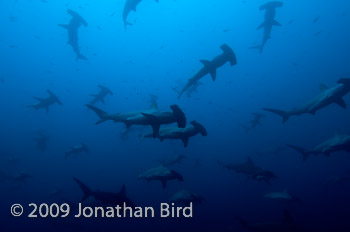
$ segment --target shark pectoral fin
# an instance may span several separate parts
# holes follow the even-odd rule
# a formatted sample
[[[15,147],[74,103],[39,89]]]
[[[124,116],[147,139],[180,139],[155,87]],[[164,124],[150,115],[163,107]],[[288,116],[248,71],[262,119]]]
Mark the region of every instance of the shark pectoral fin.
[[[161,181],[163,189],[166,188],[167,183],[166,180],[163,180]]]
[[[258,26],[257,29],[258,30],[264,27],[265,23],[264,21],[263,23]]]
[[[336,101],[335,102],[335,103],[344,109],[346,109],[347,106],[346,105],[345,101],[341,98]]]
[[[200,60],[200,61],[203,65],[207,67],[208,66],[210,66],[211,62],[207,60]]]
[[[213,82],[214,81],[216,80],[216,69],[215,69],[210,72]]]
[[[131,127],[131,123],[130,123],[127,121],[125,122],[124,123],[127,129],[129,129]]]
[[[153,138],[154,138],[158,137],[160,126],[160,124],[156,123],[158,124],[153,124],[152,126],[153,134]]]
[[[275,20],[273,20],[272,25],[277,26],[282,26],[280,23]]]
[[[102,97],[101,101],[104,105],[105,103],[105,102],[103,98]]]
[[[46,113],[50,112],[49,111],[49,107],[45,107],[46,109]]]
[[[68,30],[69,29],[69,25],[65,24],[59,24],[57,25]]]
[[[134,7],[133,6],[131,10],[135,12],[136,12],[136,4]]]
[[[320,84],[320,91],[322,92],[328,89],[328,87],[326,85],[322,84]]]
[[[184,147],[187,147],[188,143],[189,137],[182,137],[181,140],[183,141]]]

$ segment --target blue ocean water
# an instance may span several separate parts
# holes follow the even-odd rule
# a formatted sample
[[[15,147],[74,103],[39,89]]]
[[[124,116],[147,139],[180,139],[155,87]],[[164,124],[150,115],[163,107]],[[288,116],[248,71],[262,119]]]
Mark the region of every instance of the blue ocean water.
[[[338,79],[350,77],[350,12],[348,0],[324,1],[301,1],[283,0],[283,6],[275,8],[274,24],[262,52],[250,48],[262,44],[266,24],[257,29],[266,19],[267,10],[259,8],[269,1],[257,0],[161,0],[157,1],[107,0],[103,1],[81,0],[9,0],[0,2],[0,50],[1,54],[0,87],[1,114],[0,121],[0,175],[1,197],[0,203],[1,231],[250,231],[350,231],[350,177],[349,154],[346,150],[333,152],[328,158],[325,154],[310,155],[305,161],[299,153],[287,146],[289,144],[309,149],[337,135],[350,135],[350,110],[333,103],[312,114],[292,116],[283,124],[280,116],[262,109],[267,108],[290,110],[303,104],[320,93],[320,84],[330,87],[339,86]],[[202,197],[202,203],[193,205],[193,218],[160,218],[157,211],[155,218],[81,218],[27,217],[32,209],[28,204],[69,204],[73,212],[83,197],[83,191],[73,178],[77,178],[94,191],[119,193],[124,183],[127,197],[138,206],[152,206],[158,211],[160,203],[168,202],[173,194],[184,189]],[[93,105],[108,113],[149,112],[152,101],[156,101],[159,110],[172,112],[170,106],[177,104],[185,114],[189,128],[193,119],[205,127],[208,136],[197,135],[190,138],[186,148],[181,140],[162,140],[143,137],[153,131],[151,126],[132,126],[127,130],[127,123],[115,123],[111,120],[95,125],[99,118],[94,111],[86,107],[100,90],[99,85],[105,86],[113,93]],[[231,66],[228,62],[217,69],[214,83],[210,72],[201,79],[197,89],[178,98],[178,93],[203,65],[200,60],[210,60],[223,53],[221,47],[225,43],[236,54],[237,64]],[[183,181],[171,180],[164,189],[159,181],[148,181],[137,178],[145,172],[179,155],[186,156],[181,162],[167,167],[181,174]],[[264,177],[255,172],[243,174],[225,168],[221,165],[246,163],[249,156],[260,169],[272,171],[277,177],[267,181],[258,180]],[[32,106],[51,95],[46,91],[51,90],[63,105],[55,103],[51,107],[35,110]],[[272,192],[291,193],[298,201],[282,201],[265,197]],[[77,35],[73,28],[71,34],[61,24],[68,25],[75,16],[74,11],[87,22],[87,26],[78,20]],[[25,210],[21,217],[12,217],[10,209],[12,204],[21,204]],[[128,2],[137,3],[136,12],[131,9],[127,17],[127,26],[123,21],[123,11]],[[85,143],[89,151],[66,156],[68,150]],[[276,222],[277,230],[255,228],[253,223]],[[264,114],[259,125],[253,126],[254,113]],[[83,203],[89,205],[102,205],[91,197]],[[169,125],[161,125],[161,129],[178,126],[174,123]],[[341,98],[349,105],[349,93]],[[293,219],[282,218],[286,211]],[[87,59],[76,59],[79,54]],[[208,70],[216,70],[209,65]]]

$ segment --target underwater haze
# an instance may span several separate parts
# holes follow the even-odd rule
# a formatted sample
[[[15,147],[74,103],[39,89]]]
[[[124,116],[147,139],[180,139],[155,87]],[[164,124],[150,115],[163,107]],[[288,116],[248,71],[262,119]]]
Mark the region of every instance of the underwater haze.
[[[0,0],[0,7],[0,113],[0,231],[204,231],[256,231],[271,232],[312,231],[350,232],[350,2],[346,0],[280,0],[133,0]],[[125,203],[134,209],[155,208],[155,217],[101,217],[74,217],[79,211],[79,203],[86,207],[107,209]],[[161,203],[182,207],[179,217],[160,217]],[[184,207],[193,214],[186,218]]]

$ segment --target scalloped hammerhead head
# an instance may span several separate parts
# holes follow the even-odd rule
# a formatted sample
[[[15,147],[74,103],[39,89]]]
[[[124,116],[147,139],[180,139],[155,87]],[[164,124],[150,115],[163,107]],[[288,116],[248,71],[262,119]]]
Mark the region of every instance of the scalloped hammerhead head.
[[[202,125],[195,121],[190,122],[193,125],[184,128],[172,127],[168,128],[160,129],[158,136],[160,140],[160,141],[164,141],[166,139],[180,139],[183,141],[184,147],[187,147],[189,138],[194,136],[200,133],[203,136],[207,136],[207,132],[205,128]],[[153,135],[152,134],[148,134],[143,137],[148,138],[153,137]]]

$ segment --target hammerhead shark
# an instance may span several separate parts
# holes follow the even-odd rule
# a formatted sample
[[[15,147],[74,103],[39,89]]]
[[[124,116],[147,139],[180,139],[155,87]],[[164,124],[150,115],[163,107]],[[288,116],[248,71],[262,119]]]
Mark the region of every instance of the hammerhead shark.
[[[177,172],[173,170],[171,170],[163,166],[158,166],[160,167],[150,169],[146,171],[138,176],[138,179],[143,179],[148,181],[148,182],[152,180],[158,180],[162,183],[162,187],[166,189],[167,181],[173,180],[177,180],[181,182],[183,182],[183,178],[182,175]]]
[[[77,13],[69,9],[66,12],[72,16],[72,18],[69,23],[70,24],[60,24],[58,25],[68,30],[68,41],[67,43],[72,46],[73,49],[77,56],[76,60],[82,59],[83,60],[87,60],[87,58],[83,55],[81,53],[78,44],[78,30],[80,27],[82,25],[86,27],[88,26],[87,22]]]
[[[334,103],[345,109],[346,104],[342,97],[350,92],[350,78],[342,78],[337,81],[338,84],[336,86],[329,88],[322,84],[321,85],[321,92],[315,97],[300,107],[294,109],[288,112],[280,110],[268,108],[264,108],[264,110],[274,113],[282,117],[284,124],[288,120],[290,116],[296,115],[297,116],[308,113],[313,115],[319,110],[328,106],[329,105]]]
[[[266,170],[263,169],[255,165],[253,161],[249,156],[247,160],[247,161],[243,163],[239,163],[223,164],[222,162],[218,161],[217,161],[219,165],[226,169],[234,171],[237,173],[241,173],[253,179],[253,180],[262,181],[267,182],[265,183],[270,184],[270,180],[273,178],[277,178],[277,177],[273,172]]]
[[[47,93],[50,95],[46,98],[33,97],[38,101],[38,103],[31,105],[27,106],[36,110],[44,108],[46,111],[47,112],[49,111],[49,107],[54,104],[57,103],[60,105],[62,105],[61,101],[57,98],[55,94],[54,94],[49,90],[47,90]]]
[[[236,56],[232,49],[228,46],[228,45],[224,44],[220,47],[223,52],[223,53],[217,56],[212,60],[211,61],[205,60],[200,60],[200,61],[203,65],[203,66],[193,77],[189,79],[187,83],[184,87],[180,92],[178,96],[179,99],[183,94],[186,91],[191,87],[196,85],[197,82],[202,78],[208,74],[210,74],[214,82],[216,79],[216,69],[222,66],[227,62],[229,62],[231,66],[236,65],[237,61]]]
[[[75,146],[70,147],[68,151],[65,154],[65,158],[66,160],[69,156],[74,155],[76,156],[78,153],[82,153],[83,152],[87,153],[89,152],[88,147],[84,144],[80,144]]]
[[[189,138],[194,136],[200,133],[203,136],[207,136],[207,132],[205,128],[202,125],[195,121],[190,122],[193,125],[184,128],[180,128],[176,127],[160,129],[158,137],[160,141],[164,141],[166,139],[180,139],[183,141],[184,147],[187,147]],[[152,134],[148,134],[143,137],[152,137]]]
[[[93,105],[99,102],[102,102],[104,105],[104,98],[108,95],[113,95],[113,92],[108,88],[104,86],[100,85],[97,86],[101,89],[100,90],[98,94],[94,94],[90,95],[94,98],[90,101],[91,106],[92,105]]]
[[[85,105],[92,110],[99,116],[100,120],[96,124],[104,122],[107,120],[111,120],[115,122],[121,122],[125,124],[128,129],[132,125],[148,125],[152,126],[153,132],[153,138],[157,137],[159,132],[160,126],[162,124],[166,124],[177,123],[179,128],[185,128],[186,124],[186,119],[185,115],[178,105],[170,105],[172,112],[165,111],[161,111],[156,108],[141,111],[122,114],[117,113],[115,114],[109,114],[101,110],[94,106],[90,105]]]
[[[136,12],[136,9],[137,5],[143,0],[126,0],[123,11],[123,19],[125,30],[127,25],[132,25],[131,23],[127,21],[127,18],[130,12],[132,11]],[[160,1],[156,0],[154,1],[158,2]]]
[[[249,47],[251,48],[260,50],[260,52],[261,54],[266,43],[270,37],[271,31],[273,26],[281,26],[281,24],[275,20],[276,9],[277,7],[281,7],[283,6],[283,2],[277,1],[272,1],[260,6],[260,10],[265,10],[265,21],[256,29],[259,29],[264,28],[264,32],[263,39],[261,44],[257,46]]]
[[[336,134],[335,136],[327,140],[311,149],[308,150],[297,146],[291,145],[287,145],[291,148],[295,150],[300,153],[303,157],[303,161],[307,159],[309,155],[314,154],[312,155],[323,154],[329,156],[331,153],[341,151],[346,151],[350,154],[350,135],[342,134]]]
[[[121,205],[125,202],[126,205],[130,207],[135,207],[135,205],[128,197],[127,198],[125,185],[122,185],[122,187],[119,193],[109,192],[97,191],[93,191],[86,185],[81,181],[75,178],[72,179],[79,185],[79,186],[83,192],[83,196],[82,201],[84,201],[91,196],[95,198],[95,200],[100,202],[106,205],[112,206]]]

